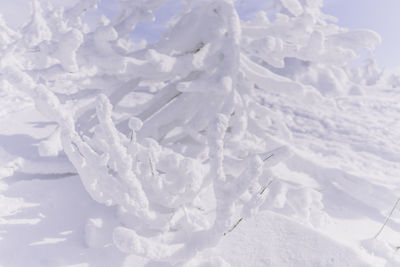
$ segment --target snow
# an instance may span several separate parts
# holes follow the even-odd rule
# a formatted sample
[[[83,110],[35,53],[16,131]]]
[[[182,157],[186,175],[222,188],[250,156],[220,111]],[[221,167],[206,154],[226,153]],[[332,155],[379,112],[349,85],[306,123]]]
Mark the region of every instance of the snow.
[[[279,113],[285,110],[285,119],[293,139],[290,144],[293,156],[283,164],[279,163],[272,170],[274,176],[281,180],[273,182],[267,190],[274,191],[275,199],[268,198],[263,208],[277,212],[263,211],[255,218],[242,221],[237,228],[226,236],[212,253],[226,259],[234,266],[279,266],[369,266],[384,266],[385,259],[392,261],[396,254],[399,214],[395,213],[378,241],[373,246],[363,240],[372,240],[398,196],[397,177],[398,134],[394,129],[399,120],[398,104],[399,94],[394,90],[370,90],[366,96],[351,96],[338,99],[329,107],[305,106],[300,103],[281,102],[272,96],[268,96],[268,104],[278,106]],[[97,204],[89,198],[77,176],[62,177],[52,174],[42,174],[45,170],[38,154],[38,140],[49,134],[54,126],[37,113],[29,106],[21,110],[9,112],[8,116],[1,119],[2,171],[1,207],[0,266],[24,266],[28,261],[30,266],[104,266],[124,262],[122,255],[98,234],[104,227],[102,216],[109,219],[115,211]],[[36,167],[28,171],[24,169],[25,162],[35,162]],[[135,267],[146,261],[131,256],[127,260],[134,261]]]
[[[393,74],[381,73],[370,60],[364,69],[348,70],[344,65],[362,49],[372,50],[381,40],[377,33],[367,30],[346,31],[331,24],[317,24],[319,1],[282,0],[276,3],[283,11],[270,21],[266,13],[259,13],[253,21],[241,22],[231,1],[222,0],[206,4],[198,2],[192,13],[183,12],[170,22],[170,36],[153,45],[137,48],[124,37],[142,20],[152,20],[153,12],[164,1],[142,1],[140,13],[135,2],[123,2],[126,12],[115,20],[101,18],[92,34],[83,35],[90,30],[71,19],[99,1],[83,1],[76,5],[69,1],[56,3],[75,7],[69,10],[66,24],[48,24],[38,1],[33,1],[34,18],[23,30],[19,46],[41,46],[37,52],[28,51],[28,58],[5,49],[17,35],[10,30],[0,49],[7,55],[1,63],[0,112],[0,266],[154,266],[210,267],[215,266],[399,266],[400,214],[396,208],[381,233],[374,238],[399,198],[400,124],[400,94]],[[16,28],[26,15],[22,14],[17,18],[4,17]],[[244,9],[254,8],[251,1],[239,4]],[[42,45],[53,39],[55,47]],[[19,0],[14,7],[24,6]],[[131,88],[140,88],[130,95]]]
[[[229,262],[234,266],[324,266],[376,266],[380,263],[379,259],[366,255],[356,253],[352,248],[339,243],[327,235],[321,234],[314,230],[303,226],[295,221],[275,213],[265,212],[255,218],[247,221],[246,224],[240,225],[237,232],[232,232],[216,249]]]

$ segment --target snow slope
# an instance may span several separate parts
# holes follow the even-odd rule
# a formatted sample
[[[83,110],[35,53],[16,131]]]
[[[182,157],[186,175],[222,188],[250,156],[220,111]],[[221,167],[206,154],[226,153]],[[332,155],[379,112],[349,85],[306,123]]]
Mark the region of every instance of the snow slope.
[[[271,147],[286,145],[293,154],[289,159],[272,167],[267,199],[260,213],[251,219],[242,220],[232,231],[226,234],[218,246],[203,252],[185,266],[224,266],[221,257],[233,266],[400,266],[398,251],[400,244],[400,215],[396,209],[380,235],[374,238],[400,195],[398,178],[400,157],[399,150],[400,91],[380,84],[357,89],[348,96],[327,97],[317,93],[292,98],[275,91],[258,91],[258,103],[267,108],[269,113],[265,120],[265,128],[269,135]],[[56,126],[41,116],[26,97],[2,85],[0,94],[0,266],[144,266],[148,267],[167,266],[163,263],[152,262],[136,256],[127,256],[116,249],[111,240],[112,230],[119,222],[115,221],[115,208],[106,207],[97,203],[89,197],[75,171],[64,155],[56,157],[39,157],[39,142],[47,138]],[[13,21],[11,14],[7,20]]]
[[[279,95],[260,92],[259,101],[273,113],[270,130],[271,139],[289,146],[294,155],[284,163],[280,163],[272,169],[273,182],[269,186],[269,197],[263,207],[264,211],[254,218],[240,222],[234,230],[226,235],[215,249],[203,252],[190,266],[201,266],[201,258],[221,256],[234,266],[396,266],[400,263],[396,247],[400,245],[400,215],[396,210],[378,240],[373,239],[399,195],[397,174],[399,170],[399,133],[397,129],[400,117],[399,109],[400,91],[377,86],[364,89],[364,95],[335,98],[325,98],[310,105],[299,99],[285,99]],[[1,168],[0,215],[0,266],[164,266],[133,256],[127,258],[111,244],[111,231],[115,210],[99,205],[89,198],[73,169],[61,158],[39,157],[37,143],[50,133],[55,126],[37,113],[26,99],[8,92],[1,100],[3,115],[0,119]],[[282,125],[273,127],[278,122]]]

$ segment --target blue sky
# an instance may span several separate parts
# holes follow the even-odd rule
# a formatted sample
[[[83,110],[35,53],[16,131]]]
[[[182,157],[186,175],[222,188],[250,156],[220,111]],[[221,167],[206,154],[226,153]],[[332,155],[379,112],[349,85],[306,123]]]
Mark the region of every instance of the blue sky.
[[[364,28],[371,29],[379,33],[382,38],[382,44],[376,49],[375,54],[379,66],[400,67],[400,0],[324,0],[324,8],[325,13],[332,15],[338,18],[338,24],[351,29],[357,29]]]
[[[395,67],[400,68],[400,0],[324,0],[324,9],[325,13],[332,15],[338,18],[338,24],[349,29],[370,29],[375,31],[381,35],[383,41],[374,52],[379,66],[384,67]],[[239,3],[244,2],[246,7],[261,7],[267,3],[263,0],[239,0]],[[170,3],[164,7],[161,13],[164,12],[168,14],[162,16],[160,23],[166,22],[169,13],[167,8],[176,9],[176,2],[174,5],[174,0],[169,0]],[[157,30],[146,27],[146,25],[140,25],[137,32],[145,33],[146,31]],[[250,8],[248,11],[244,10],[244,13],[254,11]],[[155,35],[149,39],[159,39]],[[158,36],[163,29],[159,29]]]
[[[324,12],[338,18],[338,24],[351,29],[365,28],[374,30],[381,35],[383,42],[375,51],[375,55],[379,66],[400,67],[400,0],[324,0]],[[0,0],[0,12],[3,13],[7,21],[14,25],[21,23],[29,14],[29,0]],[[263,6],[264,0],[240,0],[251,6]],[[112,9],[116,0],[104,0],[101,6],[105,9]],[[155,29],[149,29],[146,25],[142,25],[136,30],[143,34],[147,31],[154,31]],[[76,0],[50,0],[54,4],[62,4]],[[167,16],[162,16],[161,22],[165,21],[169,14],[165,7],[163,10]],[[169,0],[168,8],[173,7],[172,9],[176,8],[173,0]],[[158,36],[159,36],[161,29],[159,29]],[[159,37],[153,36],[156,40]]]

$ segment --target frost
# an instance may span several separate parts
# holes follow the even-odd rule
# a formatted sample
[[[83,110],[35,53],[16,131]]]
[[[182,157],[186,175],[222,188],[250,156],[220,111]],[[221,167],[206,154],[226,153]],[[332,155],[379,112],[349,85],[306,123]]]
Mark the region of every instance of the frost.
[[[270,137],[267,130],[271,128],[289,141],[291,133],[273,110],[260,104],[259,92],[268,92],[286,99],[313,101],[321,95],[334,96],[358,93],[357,82],[376,83],[380,76],[371,66],[364,71],[371,75],[366,81],[356,80],[345,66],[365,48],[373,50],[380,41],[379,35],[367,30],[348,31],[328,22],[325,16],[319,11],[320,1],[303,1],[291,0],[273,1],[277,8],[273,17],[262,11],[249,21],[241,21],[233,0],[199,1],[184,1],[185,7],[174,17],[166,34],[154,44],[136,44],[128,38],[140,22],[154,20],[155,12],[166,1],[119,1],[120,11],[112,20],[100,18],[96,27],[89,29],[83,22],[83,14],[100,1],[81,1],[67,10],[43,6],[35,0],[31,21],[22,29],[21,36],[2,25],[1,45],[4,55],[1,64],[4,78],[14,86],[32,96],[38,110],[59,125],[53,134],[38,146],[41,156],[57,155],[62,149],[76,169],[86,190],[93,199],[108,206],[116,206],[120,225],[113,230],[113,244],[124,253],[139,255],[157,261],[178,264],[188,263],[200,252],[214,246],[237,227],[239,223],[256,213],[268,195],[266,174],[270,168],[291,157],[290,148]],[[273,208],[295,209],[300,217],[317,224],[323,216],[320,212],[322,202],[319,194],[311,190],[291,190],[295,203],[287,202],[286,189],[278,190],[277,196],[273,200]],[[86,224],[85,239],[89,247],[101,246],[102,222],[94,219]],[[215,259],[211,266],[227,266],[223,259]],[[146,96],[144,102],[134,101],[140,92]],[[296,207],[301,202],[306,202],[306,207]]]
[[[105,244],[104,231],[104,223],[102,219],[100,218],[92,218],[87,221],[85,228],[85,241],[87,246],[91,248],[103,246]]]
[[[302,6],[298,0],[281,0],[282,3],[284,7],[288,9],[292,14],[296,16],[300,15],[303,11],[303,10]]]

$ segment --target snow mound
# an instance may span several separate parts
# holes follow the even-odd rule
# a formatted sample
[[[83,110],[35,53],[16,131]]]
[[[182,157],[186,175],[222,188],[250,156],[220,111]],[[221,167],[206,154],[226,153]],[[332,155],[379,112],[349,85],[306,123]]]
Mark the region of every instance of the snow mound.
[[[375,266],[384,266],[380,260],[368,255],[360,255],[351,248],[336,241],[330,237],[320,233],[311,228],[299,224],[295,221],[278,214],[266,211],[259,214],[255,217],[239,225],[237,230],[226,236],[226,237],[216,249],[232,266],[239,267],[251,266],[258,267],[278,266],[282,267],[295,266],[313,267],[318,266],[330,267],[339,266],[360,267]]]

